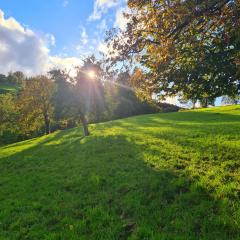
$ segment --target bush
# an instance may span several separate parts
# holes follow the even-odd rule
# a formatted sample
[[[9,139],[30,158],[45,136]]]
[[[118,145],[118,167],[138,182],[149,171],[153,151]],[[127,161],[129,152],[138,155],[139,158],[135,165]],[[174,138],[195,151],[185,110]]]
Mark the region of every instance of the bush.
[[[159,102],[157,103],[156,103],[159,108],[160,108],[160,112],[177,112],[181,110],[181,108],[175,105],[167,103],[163,103]]]

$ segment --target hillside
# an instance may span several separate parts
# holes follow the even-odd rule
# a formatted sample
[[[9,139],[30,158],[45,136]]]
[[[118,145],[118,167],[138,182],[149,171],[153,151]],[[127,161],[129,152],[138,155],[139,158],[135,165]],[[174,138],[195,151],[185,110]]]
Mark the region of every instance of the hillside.
[[[82,139],[80,128],[58,132],[50,135],[0,148],[0,239],[162,239],[240,239],[240,105],[183,112],[145,115],[90,126],[92,136]]]
[[[18,91],[16,90],[20,87],[19,86],[15,84],[16,85],[12,84],[0,84],[0,94],[10,93],[13,92]]]

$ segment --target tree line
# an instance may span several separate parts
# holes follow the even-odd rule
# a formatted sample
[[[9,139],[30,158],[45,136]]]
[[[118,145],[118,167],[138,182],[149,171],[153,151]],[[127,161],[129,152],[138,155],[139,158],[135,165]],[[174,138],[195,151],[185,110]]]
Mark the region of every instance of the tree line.
[[[99,61],[93,56],[86,58],[83,62],[82,66],[76,67],[76,73],[72,77],[68,72],[58,69],[52,70],[46,75],[27,77],[21,72],[10,73],[8,76],[1,75],[0,84],[8,84],[17,86],[16,92],[0,94],[0,131],[1,143],[5,143],[17,141],[49,133],[59,129],[65,129],[82,125],[85,137],[90,134],[87,124],[116,119],[140,114],[144,114],[157,112],[165,110],[178,110],[178,108],[167,104],[160,104],[156,102],[143,100],[138,98],[133,86],[130,72],[127,71],[119,72],[108,71],[104,61]]]
[[[215,99],[222,96],[225,103],[232,104],[239,103],[240,83],[240,0],[137,0],[128,0],[129,11],[124,15],[127,19],[127,25],[125,29],[111,29],[107,34],[106,41],[108,45],[109,52],[105,59],[100,61],[93,56],[85,59],[82,66],[76,68],[76,73],[73,77],[68,72],[56,69],[51,71],[46,75],[27,78],[20,72],[11,73],[7,76],[0,74],[0,83],[17,83],[17,92],[0,95],[0,136],[4,139],[11,136],[21,139],[34,136],[52,131],[76,126],[82,124],[85,135],[89,135],[88,123],[105,121],[139,114],[152,113],[164,109],[176,110],[177,108],[158,103],[169,97],[177,97],[181,103],[191,103],[194,108],[197,102],[203,107],[214,105]],[[115,71],[121,66],[121,71]]]

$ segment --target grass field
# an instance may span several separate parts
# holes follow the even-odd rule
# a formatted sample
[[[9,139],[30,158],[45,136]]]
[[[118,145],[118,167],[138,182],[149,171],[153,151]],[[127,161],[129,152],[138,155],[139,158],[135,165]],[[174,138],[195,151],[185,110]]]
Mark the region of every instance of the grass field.
[[[19,87],[20,86],[14,85],[4,84],[0,84],[0,94],[4,93],[15,92]]]
[[[91,126],[91,137],[82,138],[81,129],[74,129],[55,133],[50,135],[0,148],[0,239],[86,239],[101,240],[120,239],[156,239],[163,240],[180,239],[184,240],[199,239],[240,239],[240,106],[230,106],[194,111],[140,116]]]

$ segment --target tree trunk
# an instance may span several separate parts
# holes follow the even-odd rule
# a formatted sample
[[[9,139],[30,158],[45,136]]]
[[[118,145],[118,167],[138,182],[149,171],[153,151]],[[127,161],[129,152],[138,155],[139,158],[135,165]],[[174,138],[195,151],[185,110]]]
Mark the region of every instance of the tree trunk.
[[[45,129],[45,133],[46,135],[50,134],[50,121],[49,117],[47,113],[44,114]]]
[[[202,108],[207,108],[209,104],[209,100],[206,98],[202,98],[204,99],[201,99],[200,103]]]
[[[195,109],[196,107],[196,101],[194,100],[192,100],[192,108]]]
[[[202,103],[202,108],[207,108],[208,106],[207,100],[204,100]]]
[[[84,136],[89,136],[90,135],[87,122],[85,117],[84,114],[80,114],[80,119],[83,126],[83,130]]]

